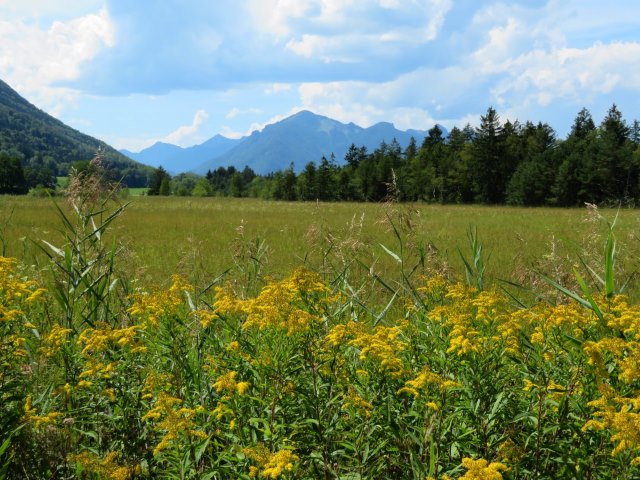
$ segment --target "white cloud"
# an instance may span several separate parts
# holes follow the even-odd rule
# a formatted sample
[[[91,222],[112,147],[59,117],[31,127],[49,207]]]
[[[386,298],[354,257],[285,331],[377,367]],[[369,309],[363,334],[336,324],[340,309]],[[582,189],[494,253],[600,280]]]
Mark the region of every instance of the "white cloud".
[[[233,139],[238,139],[245,135],[244,133],[233,130],[232,128],[226,125],[224,125],[221,130],[220,133],[222,136]]]
[[[52,87],[56,82],[76,80],[79,76],[82,65],[92,59],[103,49],[114,46],[114,28],[107,11],[105,7],[96,14],[87,15],[65,22],[55,21],[45,30],[39,26],[18,21],[0,21],[0,76],[22,94],[26,95],[40,106],[55,114],[66,103],[74,97],[75,93],[69,89]]]
[[[504,65],[504,72],[508,75],[499,82],[491,92],[498,99],[510,98],[513,103],[516,98],[521,98],[523,102],[534,102],[543,106],[548,105],[555,99],[567,99],[577,104],[585,104],[597,96],[610,93],[617,88],[633,90],[640,89],[640,43],[614,43],[610,44],[597,44],[585,49],[567,48],[550,51],[535,51],[518,56]]]
[[[268,95],[284,92],[290,91],[292,87],[291,84],[285,83],[274,83],[269,87],[264,90],[264,93]]]
[[[283,114],[273,116],[265,122],[261,123],[252,123],[247,131],[247,135],[255,131],[261,131],[268,125],[276,123],[303,110],[303,109],[298,107],[294,107],[287,112]]]
[[[229,119],[233,119],[240,115],[253,114],[257,114],[261,113],[261,110],[257,108],[253,108],[241,109],[234,107],[225,115],[225,118]]]
[[[299,89],[301,102],[304,108],[346,123],[353,122],[363,127],[367,127],[382,121],[390,121],[398,128],[403,130],[412,129],[429,129],[436,123],[441,123],[440,119],[436,120],[430,112],[430,108],[416,106],[410,102],[398,102],[396,96],[396,90],[402,90],[407,78],[401,78],[384,84],[377,84],[361,82],[333,82],[329,84],[313,83],[302,84]],[[433,110],[437,110],[438,106],[435,102],[431,105]]]
[[[194,140],[192,139],[209,116],[205,110],[198,110],[195,114],[191,125],[182,126],[178,128],[165,137],[162,141],[181,146],[185,146]]]
[[[49,0],[24,0],[20,1],[12,0],[0,0],[0,16],[6,19],[12,17],[23,19],[26,17],[31,18],[39,18],[50,15],[65,15],[69,18],[79,16],[88,11],[99,10],[104,3],[104,0],[74,0],[74,2]]]
[[[434,40],[442,27],[446,15],[452,6],[452,0],[435,0],[420,2],[409,0],[381,0],[377,8],[366,0],[251,0],[249,4],[254,16],[255,29],[272,37],[275,43],[281,42],[286,49],[303,58],[320,60],[324,62],[352,62],[365,59],[380,52],[370,47],[381,41],[391,44],[397,44],[397,54],[402,46],[422,44]],[[394,22],[389,22],[388,11],[394,15]]]
[[[233,119],[234,118],[240,113],[240,109],[236,108],[238,107],[233,107],[225,116],[225,118],[229,119]]]
[[[102,139],[110,145],[119,150],[124,149],[137,153],[151,146],[157,142],[157,138],[120,137],[107,136]]]
[[[291,29],[290,20],[303,17],[311,7],[312,2],[308,0],[249,0],[247,10],[253,17],[253,22],[258,30],[271,34],[278,38],[285,37],[291,33]]]

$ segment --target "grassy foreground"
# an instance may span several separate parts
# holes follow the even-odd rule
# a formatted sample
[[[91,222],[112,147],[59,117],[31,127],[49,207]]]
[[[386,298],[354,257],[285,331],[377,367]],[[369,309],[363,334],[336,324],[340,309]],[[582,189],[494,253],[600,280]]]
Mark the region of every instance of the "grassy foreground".
[[[21,254],[22,262],[0,256],[0,478],[72,478],[103,479],[168,478],[513,479],[519,478],[634,479],[640,475],[640,305],[620,294],[626,274],[615,251],[633,244],[634,212],[622,211],[614,231],[607,230],[600,219],[574,211],[344,205],[304,205],[225,200],[140,199],[126,209],[80,196],[56,218],[49,202],[13,200],[13,213],[2,229],[6,255]],[[468,223],[475,223],[493,254],[467,244]],[[13,239],[30,231],[47,240],[37,257],[35,247]],[[501,276],[526,281],[528,290],[490,280]],[[564,241],[553,244],[550,236],[554,225]],[[526,265],[533,264],[546,276],[530,275]],[[156,286],[172,271],[178,271],[166,285]],[[224,277],[217,274],[231,265],[234,269]]]

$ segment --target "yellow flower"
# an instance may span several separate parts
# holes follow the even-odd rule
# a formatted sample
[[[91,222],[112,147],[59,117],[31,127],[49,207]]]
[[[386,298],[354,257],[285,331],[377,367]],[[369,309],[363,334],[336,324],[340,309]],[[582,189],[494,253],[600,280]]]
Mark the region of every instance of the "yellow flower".
[[[162,392],[159,395],[154,407],[145,414],[141,419],[155,422],[154,429],[164,433],[160,442],[155,447],[153,453],[154,456],[166,449],[171,445],[177,443],[180,445],[183,437],[194,437],[204,439],[208,437],[206,433],[197,429],[193,420],[200,408],[193,409],[179,406],[184,402],[182,400],[168,395]]]
[[[344,401],[342,407],[345,410],[351,407],[361,414],[367,416],[369,416],[373,407],[372,405],[363,398],[360,395],[352,386],[349,386],[347,394],[344,397]]]
[[[583,431],[591,429],[602,430],[608,429],[611,433],[611,441],[617,444],[611,453],[613,457],[622,452],[630,452],[635,456],[631,463],[640,464],[640,396],[632,397],[618,397],[612,387],[603,384],[600,388],[601,397],[587,404],[596,410],[594,418],[590,420],[582,427]]]
[[[405,386],[397,391],[397,394],[406,393],[413,395],[416,398],[420,396],[420,391],[426,390],[429,385],[434,385],[440,389],[443,390],[460,386],[457,382],[446,379],[432,372],[426,365],[416,378],[405,382]]]
[[[47,358],[53,357],[66,343],[68,334],[73,331],[70,329],[64,328],[57,324],[54,324],[50,331],[43,339],[43,346],[38,349]]]
[[[463,467],[467,469],[467,472],[461,477],[461,480],[502,480],[503,478],[500,471],[507,471],[508,467],[502,463],[496,462],[489,463],[483,459],[474,460],[471,458],[463,458],[462,463]]]
[[[46,425],[55,424],[57,420],[62,414],[61,412],[50,412],[43,416],[40,416],[35,413],[37,413],[36,409],[32,406],[32,399],[31,395],[28,395],[25,400],[25,403],[23,408],[24,414],[24,420],[29,423],[33,424],[36,429],[40,428],[42,425]]]
[[[172,284],[168,290],[156,290],[149,293],[145,292],[141,292],[131,295],[132,305],[127,311],[134,317],[139,317],[146,321],[151,326],[157,326],[160,318],[164,316],[170,316],[176,314],[184,302],[184,293],[193,291],[193,287],[186,282],[179,274],[172,277]]]
[[[295,462],[299,460],[298,456],[294,454],[292,449],[281,449],[272,454],[263,444],[258,444],[257,446],[243,449],[243,453],[250,459],[258,463],[258,467],[251,466],[249,470],[249,475],[252,479],[257,477],[271,479],[278,479],[284,473],[293,470]]]
[[[439,411],[439,409],[438,405],[434,402],[427,402],[426,405],[427,406],[435,411]]]
[[[359,359],[362,361],[369,360],[377,364],[381,370],[388,372],[391,376],[396,377],[401,376],[404,370],[403,360],[398,356],[405,348],[406,343],[398,338],[401,334],[402,330],[400,326],[388,327],[378,326],[374,328],[373,333],[367,333],[360,330],[355,337],[347,343],[360,349]]]
[[[238,382],[236,386],[236,389],[239,395],[244,395],[249,388],[250,387],[250,383],[248,382]]]
[[[298,269],[287,278],[278,282],[270,282],[264,287],[256,298],[244,300],[238,299],[229,292],[221,288],[216,289],[216,300],[214,304],[214,309],[219,315],[240,314],[247,316],[242,327],[246,329],[255,327],[259,329],[275,328],[285,330],[290,335],[306,331],[315,323],[319,321],[320,317],[309,312],[309,298],[321,296],[327,301],[329,290],[316,274],[304,269]],[[314,301],[313,306],[317,308],[323,303]]]
[[[536,329],[536,330],[531,336],[531,343],[538,344],[543,344],[545,339],[544,333],[538,329]]]
[[[126,480],[132,478],[133,474],[140,473],[140,465],[125,466],[117,464],[116,461],[120,454],[116,452],[109,452],[102,458],[91,452],[86,451],[78,454],[68,456],[68,461],[75,462],[80,465],[85,472],[94,474],[101,478],[111,480]]]

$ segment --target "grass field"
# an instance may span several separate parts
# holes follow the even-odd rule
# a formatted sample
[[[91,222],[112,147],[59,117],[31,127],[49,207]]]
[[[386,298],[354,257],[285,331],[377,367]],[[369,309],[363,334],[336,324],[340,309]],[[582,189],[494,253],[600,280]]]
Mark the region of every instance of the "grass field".
[[[596,213],[586,209],[519,208],[479,206],[399,205],[351,203],[285,203],[250,199],[149,197],[127,197],[128,207],[113,227],[119,241],[126,246],[127,264],[133,275],[145,283],[165,284],[173,273],[179,272],[197,284],[206,282],[232,267],[249,262],[258,241],[263,247],[260,253],[261,274],[283,276],[302,263],[324,273],[339,270],[349,263],[356,270],[371,267],[383,277],[397,270],[395,262],[382,246],[399,254],[400,244],[390,225],[390,218],[402,235],[405,256],[414,258],[418,245],[428,246],[440,268],[447,266],[458,275],[462,275],[463,267],[458,248],[469,258],[470,252],[467,236],[470,227],[475,227],[484,250],[487,280],[504,279],[524,283],[532,279],[531,268],[568,273],[585,258],[597,271],[606,236],[606,221],[612,221],[618,215],[615,231],[618,246],[626,263],[619,266],[628,274],[635,270],[640,246],[637,235],[640,219],[636,210],[601,210]],[[55,244],[61,243],[60,223],[51,200],[21,197],[3,197],[0,201],[0,234],[4,253],[32,263],[39,252],[32,242],[45,239]]]

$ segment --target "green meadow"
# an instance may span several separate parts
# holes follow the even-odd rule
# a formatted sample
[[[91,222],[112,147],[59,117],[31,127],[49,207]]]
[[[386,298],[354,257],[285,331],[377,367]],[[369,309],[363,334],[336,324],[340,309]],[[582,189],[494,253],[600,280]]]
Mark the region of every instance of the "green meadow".
[[[130,275],[145,284],[164,284],[175,273],[181,273],[195,283],[204,285],[224,272],[236,272],[258,267],[262,276],[282,277],[297,266],[304,265],[331,278],[347,268],[364,276],[374,273],[382,278],[394,277],[398,271],[393,253],[407,257],[406,270],[436,268],[461,278],[465,271],[462,256],[471,261],[468,231],[476,229],[487,281],[505,280],[524,285],[540,283],[539,271],[560,280],[572,280],[574,267],[590,277],[589,266],[597,272],[601,263],[608,223],[615,222],[616,249],[622,253],[617,264],[622,280],[635,272],[640,245],[637,235],[640,218],[633,209],[545,208],[528,208],[457,205],[275,202],[255,199],[129,196],[120,201],[128,205],[111,230],[123,247]],[[44,239],[58,245],[61,241],[60,224],[54,201],[66,211],[66,200],[5,196],[0,201],[0,238],[5,255],[14,256],[29,264],[42,265],[42,252],[35,245]]]

